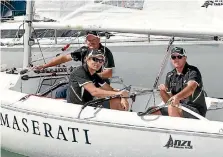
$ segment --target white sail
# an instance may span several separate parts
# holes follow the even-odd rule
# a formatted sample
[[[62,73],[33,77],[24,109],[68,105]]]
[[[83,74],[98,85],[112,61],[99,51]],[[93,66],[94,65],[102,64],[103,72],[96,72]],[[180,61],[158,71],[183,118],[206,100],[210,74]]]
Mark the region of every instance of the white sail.
[[[131,32],[131,31],[140,30],[136,33],[144,33],[147,31],[148,34],[158,35],[162,34],[165,35],[169,35],[164,32],[170,32],[177,36],[181,36],[187,34],[204,34],[204,36],[207,31],[206,35],[213,34],[217,36],[223,36],[222,33],[217,33],[223,26],[223,21],[221,20],[223,15],[222,11],[217,13],[213,9],[209,12],[209,8],[201,7],[205,1],[196,0],[192,1],[163,1],[145,0],[144,3],[143,9],[141,10],[120,7],[111,5],[103,1],[99,3],[92,3],[92,1],[87,5],[82,6],[77,10],[76,10],[65,18],[60,18],[60,23],[52,26],[52,28],[68,28],[77,29],[81,29],[100,28],[107,28],[106,31],[116,30],[113,28],[117,28],[117,30]],[[39,27],[41,24],[39,25],[34,27]]]
[[[223,6],[215,6],[206,8],[201,6],[207,1],[205,0],[183,0],[179,1],[175,0],[171,1],[159,1],[149,0],[144,2],[144,9],[148,14],[150,19],[159,21],[167,26],[174,26],[178,25],[186,28],[189,27],[197,26],[201,28],[212,25],[217,26],[222,26],[223,10],[222,11]]]
[[[57,14],[51,16],[52,19],[55,15],[56,17],[59,12],[60,16],[54,19],[63,23],[77,24],[100,25],[106,24],[109,25],[121,25],[125,27],[131,26],[148,28],[149,27],[155,27],[162,28],[165,24],[165,28],[175,28],[196,29],[213,28],[218,29],[222,28],[223,24],[223,9],[222,11],[223,5],[219,6],[201,7],[205,2],[205,0],[187,0],[179,1],[175,0],[171,1],[158,0],[160,1],[150,0],[144,0],[142,10],[136,9],[126,8],[118,6],[111,5],[111,1],[100,1],[100,3],[95,3],[91,0],[86,1],[73,1],[73,4],[70,0],[60,5],[61,2],[54,2],[56,6],[52,5],[52,0],[49,5],[50,5],[57,10]],[[43,1],[41,6],[46,3]],[[127,1],[124,3],[130,2],[134,2],[132,1]],[[51,9],[49,10],[52,15]],[[67,5],[71,5],[68,7]]]
[[[91,5],[89,4],[93,3],[93,0],[74,0],[76,1],[68,0],[63,1],[59,0],[37,0],[39,1],[35,1],[35,14],[41,17],[41,18],[45,18],[52,19],[58,21],[59,21],[75,11],[86,5]]]

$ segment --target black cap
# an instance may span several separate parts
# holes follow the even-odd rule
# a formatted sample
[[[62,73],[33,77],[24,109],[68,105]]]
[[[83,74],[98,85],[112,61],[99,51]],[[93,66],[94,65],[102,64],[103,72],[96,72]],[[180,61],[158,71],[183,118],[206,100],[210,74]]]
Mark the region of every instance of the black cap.
[[[186,56],[186,52],[185,49],[184,49],[180,47],[174,47],[171,51],[171,55],[175,53],[176,53],[182,56]]]
[[[88,58],[89,57],[100,56],[104,57],[104,54],[102,50],[89,50]]]
[[[89,37],[87,36],[92,35],[99,38],[99,34],[95,31],[87,31],[86,33],[86,37]]]

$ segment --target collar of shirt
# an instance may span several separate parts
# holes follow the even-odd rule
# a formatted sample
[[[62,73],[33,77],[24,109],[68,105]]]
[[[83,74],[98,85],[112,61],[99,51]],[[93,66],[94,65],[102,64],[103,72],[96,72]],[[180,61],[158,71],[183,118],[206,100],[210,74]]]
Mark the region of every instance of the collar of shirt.
[[[183,69],[182,73],[178,73],[175,67],[174,71],[175,75],[185,75],[188,71],[189,63],[188,65],[187,61]]]

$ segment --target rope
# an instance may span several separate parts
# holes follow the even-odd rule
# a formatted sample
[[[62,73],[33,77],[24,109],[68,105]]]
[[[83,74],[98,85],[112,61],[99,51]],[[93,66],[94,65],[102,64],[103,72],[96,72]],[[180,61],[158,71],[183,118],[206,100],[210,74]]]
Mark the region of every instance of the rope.
[[[40,45],[39,40],[37,37],[37,34],[34,28],[33,29],[33,30],[35,34],[39,48],[42,56],[42,58],[45,64],[46,64],[46,63],[42,50]],[[32,63],[33,63],[33,62],[32,61]]]
[[[168,59],[171,53],[170,49],[173,44],[174,40],[174,37],[172,37],[169,42],[166,52],[165,56],[164,57],[163,61],[161,65],[160,70],[155,80],[155,82],[153,86],[153,90],[155,90],[157,87],[158,82],[163,73],[165,67]],[[155,95],[153,91],[149,98],[147,102],[147,104],[145,108],[145,110],[147,109],[150,101],[153,95],[154,105],[155,107]]]
[[[174,41],[174,37],[172,37],[169,42],[167,49],[166,54],[160,68],[160,70],[157,77],[156,78],[155,82],[153,86],[154,90],[157,86],[158,82],[160,78],[163,73],[165,67],[168,59],[171,53],[171,51],[169,51]]]
[[[33,30],[37,39],[37,44],[38,42],[39,47],[42,57],[43,58],[37,59],[32,61],[31,63],[34,63],[38,61],[44,60],[45,65],[46,64],[45,59],[51,58],[55,56],[48,57],[46,57],[48,58],[44,57],[43,52],[49,49],[54,48],[55,48],[56,51],[55,44],[54,45],[43,50],[42,50],[40,45],[39,40],[37,37],[37,34],[34,28],[33,29]],[[80,33],[81,32],[76,32],[72,34],[71,33],[70,39],[71,41],[67,44],[71,44],[74,40],[78,39],[78,43],[80,47],[79,37]],[[59,44],[68,39],[64,39],[57,44]],[[47,31],[43,31],[45,32],[41,34],[41,35],[45,33],[45,34],[50,30],[45,30]],[[74,36],[76,38],[72,39],[73,35],[76,35],[76,37]],[[59,54],[63,54],[61,53],[63,52],[59,53]],[[52,44],[52,43],[53,42],[49,43]]]

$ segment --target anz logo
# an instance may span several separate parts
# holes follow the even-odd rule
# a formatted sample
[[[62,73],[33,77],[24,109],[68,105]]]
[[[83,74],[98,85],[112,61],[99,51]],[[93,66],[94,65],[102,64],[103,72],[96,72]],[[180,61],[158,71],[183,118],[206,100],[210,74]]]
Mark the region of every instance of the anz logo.
[[[193,149],[192,142],[191,141],[183,140],[173,139],[171,135],[170,134],[169,139],[164,147],[168,148],[172,148],[187,149]]]
[[[205,1],[205,3],[200,7],[204,7],[208,8],[208,6],[223,6],[223,0],[209,0]]]

